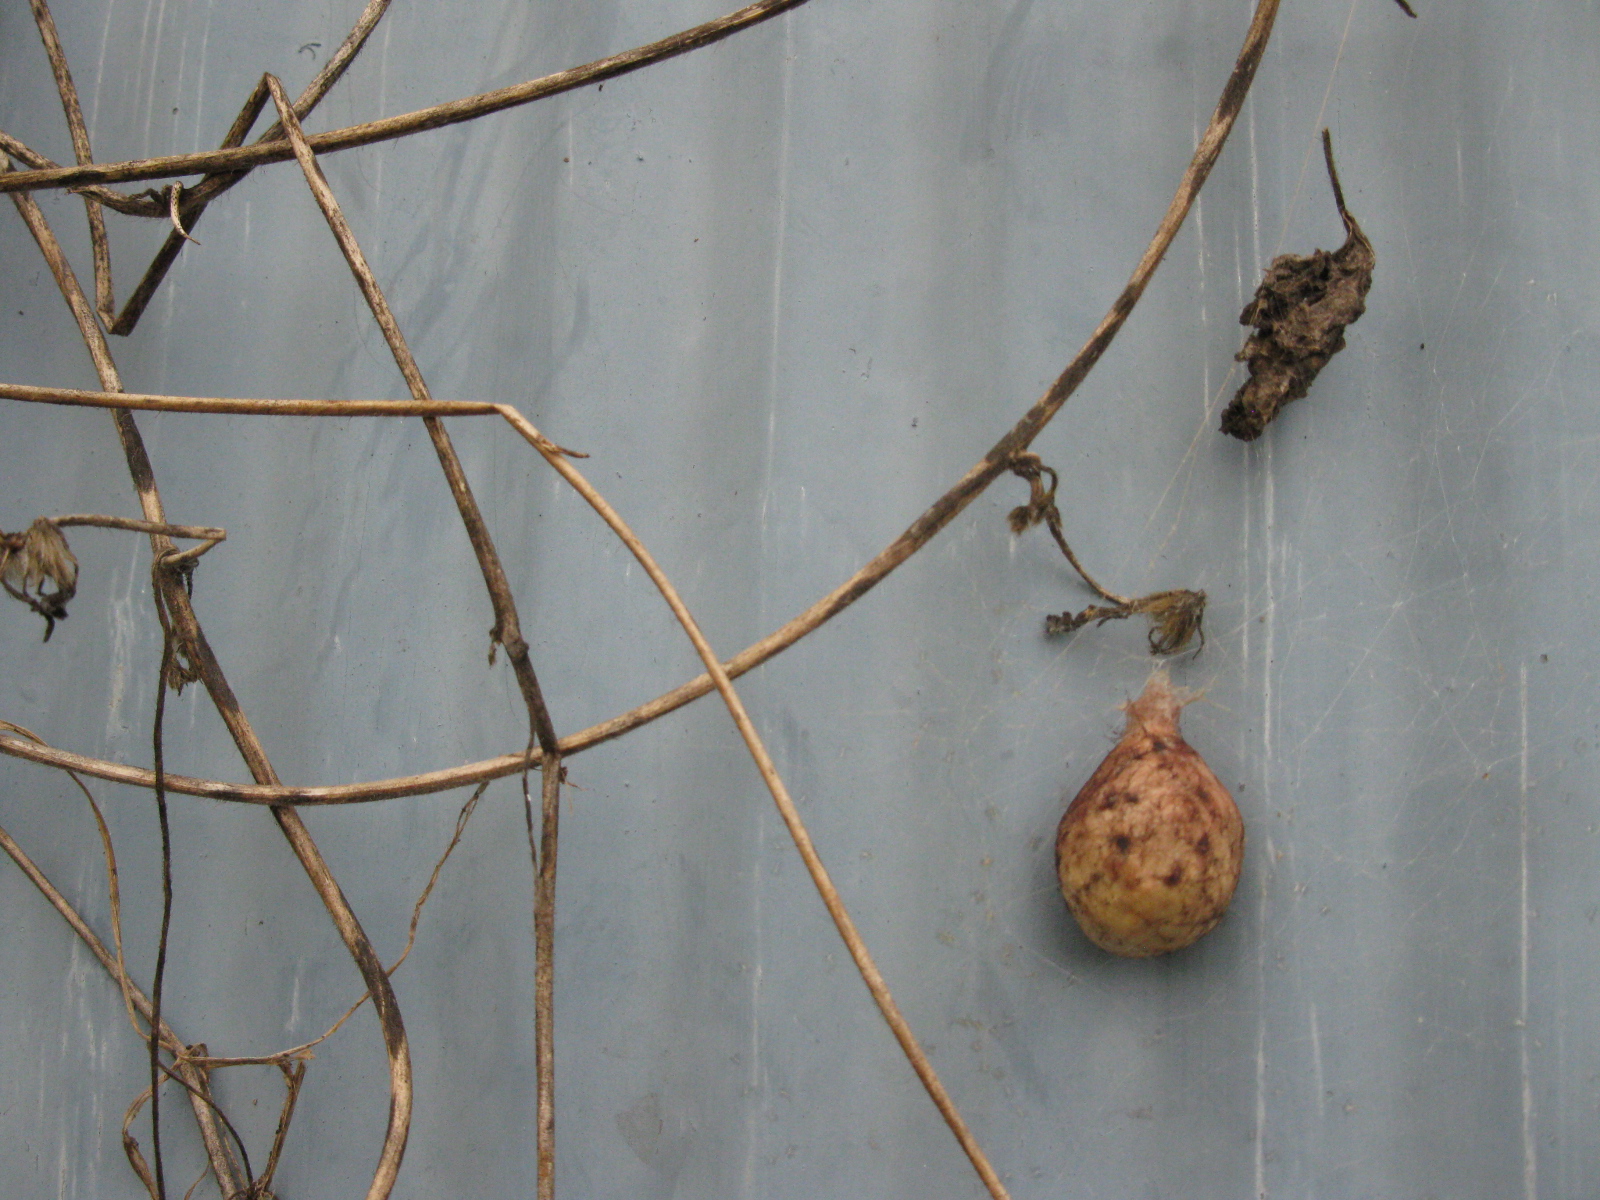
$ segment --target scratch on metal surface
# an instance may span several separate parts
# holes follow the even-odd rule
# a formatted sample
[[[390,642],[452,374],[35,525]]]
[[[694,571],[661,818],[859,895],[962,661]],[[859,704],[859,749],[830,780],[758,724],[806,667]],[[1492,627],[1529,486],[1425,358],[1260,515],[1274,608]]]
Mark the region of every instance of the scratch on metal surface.
[[[1528,1022],[1529,1018],[1529,962],[1530,918],[1528,861],[1529,819],[1528,801],[1530,786],[1529,766],[1528,679],[1527,664],[1523,663],[1519,669],[1520,758],[1519,765],[1520,859],[1519,1013],[1518,1020],[1521,1081],[1523,1179],[1524,1200],[1534,1200],[1537,1195],[1537,1160],[1533,1126],[1533,1103],[1531,1083]]]
[[[1266,1110],[1266,940],[1265,936],[1270,868],[1264,867],[1261,872],[1259,896],[1257,965],[1258,1009],[1255,1068],[1254,1194],[1258,1200],[1267,1198],[1265,1140]],[[1266,840],[1266,862],[1271,863],[1275,856],[1275,848],[1270,834]]]
[[[98,126],[97,122],[102,85],[106,77],[105,64],[113,11],[115,7],[115,0],[109,0],[105,9],[97,68],[95,72],[95,82],[90,104],[90,112],[87,120],[91,143],[95,141],[98,134]]]
[[[782,297],[788,242],[788,197],[793,76],[794,68],[793,26],[789,16],[780,17],[783,29],[783,60],[781,108],[781,130],[778,149],[777,203],[773,273],[770,300],[770,323],[768,389],[768,418],[759,525],[764,535],[767,529],[768,510],[772,494],[772,470],[774,461],[777,424]]]
[[[1359,0],[1352,0],[1340,40],[1313,126],[1313,133],[1307,142],[1294,192],[1285,212],[1274,257],[1283,251],[1290,223],[1297,209],[1311,161],[1318,147],[1318,131],[1325,128],[1326,111],[1339,70],[1341,60],[1349,40],[1352,22]]]
[[[111,648],[109,668],[110,684],[107,706],[106,740],[114,745],[128,725],[122,712],[132,667],[133,649],[138,630],[133,614],[135,583],[138,573],[136,566],[130,562],[125,576],[120,579],[114,569],[108,610],[111,638]],[[137,553],[137,543],[131,538],[132,553]]]
[[[1325,1080],[1318,1012],[1315,1002],[1310,1002],[1309,1007],[1309,1019],[1313,1066],[1313,1080],[1315,1088],[1318,1116],[1326,1117],[1326,1095]]]

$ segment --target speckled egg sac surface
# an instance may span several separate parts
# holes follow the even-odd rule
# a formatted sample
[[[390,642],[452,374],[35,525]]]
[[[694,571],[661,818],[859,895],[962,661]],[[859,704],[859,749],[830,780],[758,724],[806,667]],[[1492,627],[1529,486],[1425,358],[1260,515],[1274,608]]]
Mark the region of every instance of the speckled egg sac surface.
[[[1057,831],[1057,869],[1063,897],[1085,934],[1102,949],[1127,957],[1148,957],[1187,947],[1216,926],[1226,912],[1241,874],[1244,838],[1243,820],[1229,792],[1179,732],[1178,716],[1187,698],[1174,690],[1163,671],[1153,677],[1139,698],[1126,706],[1127,726],[1121,738],[1068,807]]]

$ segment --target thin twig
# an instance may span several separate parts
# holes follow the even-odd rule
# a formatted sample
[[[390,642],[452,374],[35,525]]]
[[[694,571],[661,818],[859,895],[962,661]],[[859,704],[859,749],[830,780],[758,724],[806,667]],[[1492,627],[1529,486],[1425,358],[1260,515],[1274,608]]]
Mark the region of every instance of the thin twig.
[[[185,1060],[186,1047],[164,1019],[154,1026],[160,1041],[175,1057],[175,1078],[188,1089],[214,1171],[220,1161],[222,1169],[216,1172],[224,1195],[231,1196],[240,1186],[234,1173],[235,1167],[215,1127],[213,1111],[233,1134],[231,1122],[210,1097],[203,1057],[192,1062]],[[152,1002],[128,977],[120,961],[109,952],[84,919],[4,828],[0,828],[0,846],[69,925],[104,969],[123,990],[141,1016],[149,1021],[153,1014]]]
[[[136,1140],[130,1132],[130,1127],[139,1110],[147,1100],[151,1099],[157,1086],[153,1084],[138,1094],[130,1104],[125,1113],[121,1133],[125,1154],[131,1167],[144,1186],[151,1200],[162,1200],[161,1184],[152,1174]]]
[[[80,164],[92,163],[91,146],[78,95],[46,0],[29,0],[53,72],[69,129],[76,161]],[[108,326],[114,319],[115,309],[109,248],[103,213],[96,199],[86,194],[84,199],[92,247],[97,313]]]
[[[409,113],[311,136],[307,139],[315,153],[334,152],[456,124],[611,79],[709,45],[801,5],[807,0],[761,0],[730,14],[648,44],[551,75]],[[193,174],[230,172],[293,158],[292,148],[282,141],[229,149],[159,157],[120,163],[30,170],[0,180],[0,192],[76,187],[82,184],[165,178]]]
[[[501,561],[448,432],[438,415],[422,417],[478,561],[496,620],[491,633],[490,663],[497,645],[504,646],[527,709],[531,741],[537,740],[542,753],[542,837],[536,854],[530,844],[537,876],[534,898],[537,1113],[536,1136],[538,1200],[554,1200],[554,1132],[553,981],[555,877],[559,821],[560,777],[560,743],[523,637],[515,601]],[[380,329],[414,400],[425,403],[432,399],[423,375],[284,93],[280,82],[269,73],[265,78],[283,126],[310,189]]]
[[[294,109],[302,119],[308,116],[353,61],[384,14],[391,0],[370,0],[345,39],[295,101]],[[183,246],[189,238],[175,216],[176,231],[169,236],[148,267],[120,315],[109,328],[111,333],[124,336],[132,331]],[[187,191],[180,214],[191,230],[212,200],[244,178],[248,171],[206,176],[196,187]],[[268,97],[264,79],[257,84],[221,144],[222,149],[239,146],[261,112]],[[281,125],[275,122],[257,141],[263,143],[283,138]]]
[[[292,1070],[286,1063],[278,1064],[285,1077],[286,1093],[268,1160],[261,1177],[256,1181],[254,1196],[266,1197],[278,1164],[282,1149],[306,1071],[306,1063],[302,1061],[296,1064]]]
[[[486,781],[475,790],[458,815],[453,836],[435,865],[427,883],[414,905],[406,944],[401,954],[385,971],[390,978],[407,959],[414,945],[423,908],[437,882],[444,865],[459,843],[469,820],[490,783]],[[364,992],[328,1030],[310,1041],[268,1055],[196,1058],[188,1055],[188,1061],[199,1062],[208,1067],[228,1067],[244,1065],[282,1065],[293,1060],[309,1057],[309,1051],[332,1036],[370,997],[370,992]]]
[[[155,782],[154,795],[159,821],[161,858],[162,911],[155,968],[151,988],[152,1024],[159,1024],[164,988],[166,959],[172,911],[171,835],[164,783],[164,718],[169,672],[172,665],[173,649],[169,621],[162,619],[164,633],[152,731]],[[166,1197],[159,1120],[160,1074],[159,1047],[157,1039],[152,1036],[149,1040],[149,1067],[151,1083],[151,1140],[157,1196],[162,1200]],[[160,578],[153,578],[152,593],[159,605],[163,590]],[[164,566],[158,561],[153,568],[153,576],[160,576]]]
[[[546,751],[541,763],[541,845],[535,863],[537,874],[534,902],[535,955],[535,1031],[537,1200],[553,1200],[555,1171],[554,1032],[553,1011],[556,879],[560,796],[563,768],[560,748],[558,744]]]

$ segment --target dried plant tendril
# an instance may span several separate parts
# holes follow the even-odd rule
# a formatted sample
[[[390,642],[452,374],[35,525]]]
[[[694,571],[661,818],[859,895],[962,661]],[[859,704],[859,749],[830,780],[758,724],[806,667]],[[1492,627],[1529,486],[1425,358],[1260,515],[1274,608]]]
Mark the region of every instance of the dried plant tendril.
[[[1135,598],[1110,592],[1089,575],[1064,537],[1061,515],[1054,501],[1059,481],[1058,474],[1031,451],[1013,454],[1009,470],[1030,484],[1029,503],[1012,509],[1007,518],[1012,532],[1019,535],[1036,524],[1045,524],[1068,562],[1090,588],[1110,604],[1089,606],[1077,614],[1069,612],[1047,616],[1044,630],[1050,635],[1073,632],[1089,623],[1099,624],[1144,613],[1151,621],[1148,640],[1152,655],[1168,655],[1181,651],[1197,636],[1204,647],[1203,617],[1206,601],[1206,592],[1181,589],[1162,591]]]
[[[1229,793],[1179,731],[1179,713],[1194,696],[1173,688],[1164,669],[1152,676],[1139,698],[1125,706],[1127,725],[1121,738],[1067,808],[1057,832],[1057,870],[1063,897],[1085,934],[1100,948],[1126,957],[1148,957],[1187,947],[1216,926],[1225,914],[1240,878],[1244,839],[1243,819]]]
[[[1329,131],[1322,131],[1325,159],[1338,210],[1348,237],[1337,251],[1314,250],[1310,256],[1280,255],[1270,265],[1252,301],[1242,311],[1239,323],[1256,327],[1236,357],[1247,363],[1250,375],[1222,414],[1221,430],[1244,441],[1256,440],[1285,404],[1306,395],[1312,383],[1331,357],[1345,346],[1344,329],[1363,314],[1375,262],[1374,248],[1347,209],[1334,164]]]

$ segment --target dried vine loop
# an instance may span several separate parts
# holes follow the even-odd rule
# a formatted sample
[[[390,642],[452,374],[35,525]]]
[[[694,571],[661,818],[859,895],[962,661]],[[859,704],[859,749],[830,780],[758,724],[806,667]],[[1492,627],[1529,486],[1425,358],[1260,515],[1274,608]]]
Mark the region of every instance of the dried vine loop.
[[[1010,471],[1030,484],[1029,502],[1010,511],[1007,522],[1017,535],[1038,524],[1046,525],[1064,556],[1088,585],[1110,604],[1092,605],[1075,614],[1069,612],[1046,617],[1046,634],[1070,633],[1090,623],[1099,624],[1140,614],[1150,617],[1149,645],[1152,655],[1167,655],[1181,652],[1197,635],[1204,646],[1202,622],[1206,599],[1205,592],[1180,589],[1157,592],[1138,598],[1124,597],[1108,591],[1088,574],[1064,537],[1061,516],[1054,499],[1060,482],[1057,473],[1032,452],[1017,452],[1010,458]]]

